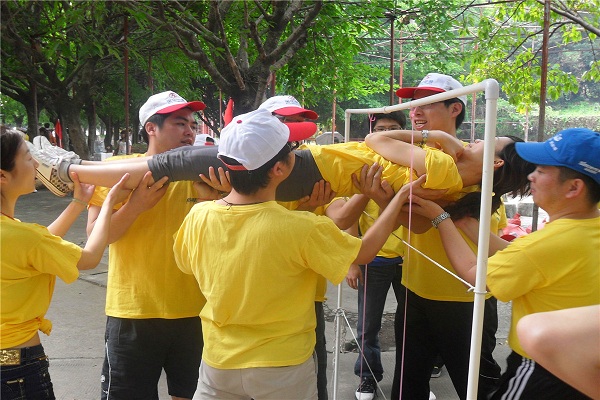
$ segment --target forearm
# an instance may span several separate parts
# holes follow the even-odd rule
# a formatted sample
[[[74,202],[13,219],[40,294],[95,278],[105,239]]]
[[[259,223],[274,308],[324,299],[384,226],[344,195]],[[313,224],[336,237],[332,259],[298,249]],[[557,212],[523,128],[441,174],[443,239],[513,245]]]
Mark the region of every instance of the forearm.
[[[77,266],[78,270],[84,270],[96,268],[102,257],[108,240],[112,210],[112,205],[106,205],[101,208],[87,241]]]
[[[402,212],[399,217],[399,223],[403,226],[408,229],[412,232],[416,234],[420,234],[424,233],[433,228],[431,221],[427,218],[423,216],[414,213],[410,214],[407,212]]]
[[[82,204],[75,201],[71,201],[65,209],[47,228],[49,232],[57,236],[63,237],[67,232],[79,216],[84,209],[86,208],[85,204]]]
[[[369,200],[369,198],[363,195],[354,195],[341,206],[331,212],[330,213],[328,208],[327,216],[332,219],[339,228],[343,230],[347,229],[354,225],[358,220]]]
[[[408,167],[412,167],[416,171],[419,176],[426,173],[425,164],[425,150],[410,144],[410,140],[407,142],[400,138],[405,136],[404,132],[412,132],[410,131],[388,131],[368,134],[365,140],[366,145],[388,160],[397,164]],[[389,132],[399,133],[396,137]]]
[[[479,235],[479,221],[473,218],[464,218],[461,220],[456,222],[455,224],[474,244],[478,245]],[[489,240],[489,247],[488,256],[492,256],[498,251],[502,250],[507,247],[509,243],[494,233],[490,231]]]
[[[408,190],[401,190],[392,200],[389,205],[380,215],[374,223],[363,236],[361,249],[354,263],[359,264],[367,264],[374,258],[383,246],[393,231],[399,227],[399,217],[401,213],[402,206],[406,203],[408,196]]]
[[[135,189],[146,173],[149,171],[148,164],[145,158],[141,159],[134,158],[133,161],[124,163],[118,162],[102,162],[91,165],[85,164],[71,164],[69,167],[69,172],[77,172],[80,182],[89,184],[93,184],[97,186],[111,187],[117,183],[125,173],[129,173],[130,177],[123,188],[128,189]]]
[[[473,285],[475,284],[476,275],[477,257],[460,234],[458,230],[451,219],[447,218],[438,225],[440,236],[447,256],[457,274],[463,279]]]

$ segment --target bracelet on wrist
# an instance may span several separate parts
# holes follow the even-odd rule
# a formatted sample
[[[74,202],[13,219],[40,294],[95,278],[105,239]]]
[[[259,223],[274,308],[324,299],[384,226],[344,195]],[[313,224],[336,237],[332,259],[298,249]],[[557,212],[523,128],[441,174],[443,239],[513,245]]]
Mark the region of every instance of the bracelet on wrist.
[[[445,220],[451,217],[449,213],[447,212],[443,212],[432,220],[431,221],[433,227],[437,229],[440,223]]]
[[[72,198],[71,202],[72,202],[83,205],[83,206],[87,207],[88,205],[89,204],[81,200],[76,198]]]
[[[419,145],[420,147],[424,147],[426,145],[429,133],[429,130],[423,130],[421,131],[422,137],[422,139]]]

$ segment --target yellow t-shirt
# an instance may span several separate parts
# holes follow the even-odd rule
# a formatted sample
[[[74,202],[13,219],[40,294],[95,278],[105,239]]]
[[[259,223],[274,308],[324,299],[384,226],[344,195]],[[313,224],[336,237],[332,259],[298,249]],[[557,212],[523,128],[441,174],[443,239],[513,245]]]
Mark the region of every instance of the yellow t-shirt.
[[[506,209],[503,201],[500,206],[496,212],[492,215],[491,220],[491,232],[498,235],[499,234],[499,230],[503,229],[507,226],[507,222]]]
[[[488,262],[487,285],[493,295],[503,302],[512,301],[512,311],[511,328],[509,334],[509,345],[514,351],[523,356],[528,357],[519,342],[516,333],[516,325],[522,317],[534,313],[600,304],[600,217],[580,220],[561,219],[548,223],[540,230],[516,239],[505,249],[492,256]]]
[[[177,267],[173,254],[173,236],[192,206],[196,204],[197,194],[193,187],[193,182],[171,182],[164,197],[151,209],[140,214],[124,235],[109,246],[109,265],[105,311],[108,316],[136,319],[156,318],[173,319],[198,316],[205,301],[194,278],[182,273]],[[108,193],[107,188],[97,188],[90,204],[100,206]],[[139,157],[144,155],[136,154],[110,159]]]
[[[364,164],[371,165],[376,162],[383,167],[382,179],[387,180],[396,192],[404,185],[411,181],[410,168],[392,163],[371,149],[364,142],[349,142],[322,146],[316,145],[308,145],[304,147],[310,151],[324,180],[331,183],[332,190],[336,192],[338,196],[346,196],[359,193],[352,183],[351,174],[359,175]],[[445,198],[454,199],[456,194],[463,188],[462,181],[455,163],[451,156],[444,153],[440,150],[425,146],[426,154],[426,170],[436,172],[427,174],[426,182],[423,187],[435,189],[448,189]],[[416,179],[417,175],[413,174],[412,179]]]
[[[17,346],[32,338],[38,330],[50,335],[52,324],[44,318],[50,304],[54,289],[56,276],[68,283],[75,281],[79,274],[77,266],[83,250],[76,245],[50,233],[47,228],[36,224],[20,222],[5,216],[0,216],[0,252],[1,256],[0,283],[0,348],[8,348]]]
[[[432,300],[447,301],[470,302],[474,301],[474,294],[467,291],[467,287],[456,278],[440,268],[424,256],[411,249],[407,249],[403,265],[403,274],[402,283],[410,290],[420,296]],[[456,274],[447,256],[437,229],[432,228],[422,234],[411,233],[407,228],[402,228],[402,237],[412,246],[453,273]],[[499,229],[506,225],[506,217],[504,205],[502,203],[500,207],[490,218],[490,233],[497,234]],[[473,252],[477,255],[477,246],[459,230],[462,236]],[[459,196],[480,189],[477,185],[464,188]],[[489,293],[486,298],[492,297]]]
[[[380,251],[377,255],[378,257],[393,258],[404,256],[404,245],[401,240],[402,236],[402,228],[399,228],[391,234]],[[369,215],[368,216],[363,213],[359,219],[359,225],[361,233],[364,235],[368,229],[372,226],[379,215],[380,211],[379,206],[372,200],[370,200],[365,208],[365,212]]]
[[[237,206],[224,206],[211,202],[199,204],[191,210],[176,235],[174,249],[175,257],[181,270],[194,275],[207,301],[201,312],[204,338],[203,361],[214,368],[227,369],[300,365],[311,356],[314,350],[316,320],[314,306],[317,283],[320,274],[335,284],[344,280],[350,263],[357,257],[362,241],[339,230],[330,219],[307,212],[287,210],[273,201],[253,205]]]

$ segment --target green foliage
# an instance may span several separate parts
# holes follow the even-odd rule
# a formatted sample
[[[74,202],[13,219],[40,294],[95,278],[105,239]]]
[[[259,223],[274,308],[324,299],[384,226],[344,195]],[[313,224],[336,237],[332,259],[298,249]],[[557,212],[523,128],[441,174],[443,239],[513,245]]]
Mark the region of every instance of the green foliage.
[[[494,77],[501,85],[502,106],[510,110],[502,126],[509,131],[522,129],[526,112],[531,115],[540,101],[543,4],[535,0],[490,3],[461,0],[348,0],[324,1],[317,17],[308,22],[300,34],[294,30],[303,25],[310,10],[322,3],[317,0],[262,1],[36,1],[14,0],[2,2],[2,95],[24,104],[31,114],[34,85],[38,98],[38,109],[53,118],[71,109],[76,116],[81,114],[81,108],[93,105],[103,121],[121,125],[124,121],[124,45],[129,49],[129,105],[131,124],[135,123],[138,108],[152,92],[174,90],[189,99],[201,99],[208,104],[206,112],[214,122],[220,119],[218,112],[230,96],[247,108],[253,108],[269,90],[269,72],[276,75],[276,92],[292,94],[322,115],[320,122],[330,120],[334,98],[337,103],[336,118],[340,127],[345,108],[379,107],[389,104],[390,74],[394,77],[393,88],[400,87],[400,62],[395,61],[390,72],[390,20],[394,20],[394,58],[402,61],[402,86],[415,86],[427,72],[445,72],[467,84]],[[562,109],[569,104],[592,104],[600,102],[600,64],[598,53],[599,0],[552,2],[547,89],[547,103]],[[352,132],[365,130],[366,119],[358,116]],[[126,42],[122,31],[128,15],[129,33]],[[2,108],[6,118],[11,103],[2,99]]]
[[[25,108],[23,105],[7,96],[0,93],[0,115],[1,123],[5,124],[9,126],[17,127],[26,126],[27,121]]]
[[[516,106],[517,110],[524,113],[539,104],[541,83],[541,61],[542,29],[544,14],[544,5],[534,0],[524,0],[486,7],[475,14],[466,14],[476,40],[471,51],[471,56],[465,60],[471,71],[467,79],[482,79],[486,77],[492,77],[502,83],[502,90],[511,104]],[[550,15],[550,41],[549,45],[551,62],[548,66],[547,97],[552,100],[578,93],[581,83],[587,80],[598,82],[596,53],[594,52],[596,33],[584,27],[598,27],[598,1],[586,2],[572,0],[553,4],[557,7]],[[588,59],[589,69],[581,70],[573,67],[583,65],[583,58]],[[568,11],[570,18],[565,17],[556,11]],[[591,91],[585,91],[586,96]]]

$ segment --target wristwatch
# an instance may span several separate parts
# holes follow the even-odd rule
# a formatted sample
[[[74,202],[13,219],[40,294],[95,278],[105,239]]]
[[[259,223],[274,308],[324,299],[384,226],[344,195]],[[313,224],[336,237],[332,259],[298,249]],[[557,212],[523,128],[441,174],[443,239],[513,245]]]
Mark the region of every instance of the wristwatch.
[[[426,145],[429,133],[429,130],[423,130],[421,131],[422,135],[422,139],[419,145],[420,147],[424,147]]]
[[[451,217],[449,213],[447,212],[443,212],[432,220],[431,222],[433,226],[433,227],[437,229],[439,224],[443,221]]]

